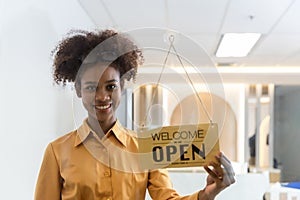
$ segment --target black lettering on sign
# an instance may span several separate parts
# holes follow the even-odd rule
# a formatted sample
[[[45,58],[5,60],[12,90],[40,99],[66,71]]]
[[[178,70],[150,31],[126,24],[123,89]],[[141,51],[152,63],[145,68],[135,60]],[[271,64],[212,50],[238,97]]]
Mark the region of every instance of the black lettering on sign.
[[[163,150],[161,146],[155,146],[154,148],[153,146],[152,152],[153,156],[153,160],[156,162],[160,162],[163,161],[164,157],[163,154]],[[159,153],[159,157],[158,155]]]
[[[170,146],[166,146],[166,149],[167,161],[171,161],[171,154],[176,154],[177,153],[177,149],[176,146],[172,145]]]
[[[169,133],[167,132],[161,132],[159,133],[155,133],[151,134],[152,138],[153,141],[159,140],[157,141],[162,140],[170,140],[169,135]]]
[[[204,159],[206,158],[205,151],[205,145],[203,142],[201,145],[202,149],[199,148],[194,144],[191,145],[191,156],[187,151],[189,144],[181,144],[178,146],[173,145],[169,145],[164,148],[160,146],[157,146],[153,147],[152,152],[153,160],[156,162],[160,162],[164,161],[166,155],[166,161],[171,161],[171,157],[177,153],[179,147],[180,159],[181,161],[196,160],[196,155],[202,157],[200,158]],[[189,157],[192,156],[192,158]]]
[[[204,130],[202,129],[198,129],[193,131],[188,130],[176,131],[172,133],[166,132],[168,131],[161,132],[151,133],[151,136],[153,141],[168,140],[185,140],[190,139],[203,138],[204,136]]]
[[[189,160],[189,158],[185,158],[185,155],[183,154],[187,154],[186,147],[190,146],[187,144],[181,144],[180,147],[180,159],[183,160]]]
[[[202,144],[202,150],[201,150],[196,146],[193,144],[192,145],[192,157],[194,161],[195,159],[195,153],[204,159],[205,159],[205,146],[203,142]]]
[[[183,139],[184,140],[188,139],[192,140],[190,139],[203,138],[204,136],[204,131],[203,129],[200,129],[192,131],[189,130],[185,131],[187,130],[180,131],[182,132],[177,131],[173,132],[173,134],[172,135],[174,140],[179,140]]]

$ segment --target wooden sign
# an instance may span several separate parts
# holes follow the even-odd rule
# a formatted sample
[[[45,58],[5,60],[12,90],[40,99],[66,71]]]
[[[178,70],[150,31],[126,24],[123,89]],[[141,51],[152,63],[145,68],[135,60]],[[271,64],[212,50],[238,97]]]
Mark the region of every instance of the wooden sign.
[[[206,123],[208,124],[183,125],[177,126],[168,126],[150,130],[138,131],[139,157],[140,164],[143,169],[172,168],[183,167],[202,166],[209,163],[210,161],[215,160],[215,156],[219,151],[219,141],[217,124],[212,124]]]

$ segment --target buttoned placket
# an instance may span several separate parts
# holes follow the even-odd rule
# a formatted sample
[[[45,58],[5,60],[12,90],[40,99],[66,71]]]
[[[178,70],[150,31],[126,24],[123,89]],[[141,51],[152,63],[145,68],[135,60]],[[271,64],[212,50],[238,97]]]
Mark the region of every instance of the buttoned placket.
[[[102,199],[112,200],[113,191],[112,186],[112,181],[111,164],[109,152],[109,150],[105,147],[104,142],[105,139],[101,139],[97,138],[100,144],[99,152],[100,150],[100,159],[97,160],[97,165],[96,163],[97,168],[98,180],[97,178],[99,189],[99,191],[105,191],[105,197],[103,196],[101,196],[101,200]]]

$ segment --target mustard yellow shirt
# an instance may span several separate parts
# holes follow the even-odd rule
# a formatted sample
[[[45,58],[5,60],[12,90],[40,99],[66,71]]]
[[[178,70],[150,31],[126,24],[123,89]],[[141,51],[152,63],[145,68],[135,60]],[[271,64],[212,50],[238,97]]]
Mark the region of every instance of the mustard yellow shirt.
[[[134,132],[125,128],[117,121],[104,137],[100,139],[97,135],[89,126],[85,120],[81,126],[76,130],[59,138],[47,146],[38,177],[35,194],[35,200],[138,200],[145,199],[146,188],[153,200],[179,199],[186,200],[197,200],[198,191],[190,196],[180,197],[178,193],[173,189],[167,171],[163,169],[159,170],[146,171],[139,168],[138,161],[138,146],[137,139]]]

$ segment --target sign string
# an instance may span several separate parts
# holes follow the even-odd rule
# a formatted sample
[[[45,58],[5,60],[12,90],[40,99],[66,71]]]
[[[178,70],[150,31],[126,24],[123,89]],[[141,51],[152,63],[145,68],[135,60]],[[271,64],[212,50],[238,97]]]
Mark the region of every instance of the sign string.
[[[147,120],[150,113],[150,107],[154,101],[156,94],[158,90],[158,87],[162,77],[169,55],[171,51],[172,48],[176,55],[176,56],[180,63],[182,68],[183,68],[186,75],[191,85],[193,90],[196,95],[198,100],[203,108],[204,111],[206,116],[208,119],[211,125],[213,125],[213,122],[211,117],[208,111],[194,85],[191,78],[188,73],[182,61],[181,57],[177,52],[176,47],[175,49],[174,42],[175,38],[174,35],[170,35],[169,37],[170,45],[167,54],[163,63],[163,66],[158,79],[155,85],[154,91],[149,105],[146,112],[144,120],[142,124],[142,128],[146,128]]]
[[[155,85],[154,91],[149,105],[148,106],[144,119],[143,123],[142,124],[142,128],[146,128],[147,122],[148,117],[150,113],[150,106],[153,104],[156,94],[157,93],[159,84],[162,77],[162,75],[164,71],[169,55],[171,51],[172,46],[170,45],[166,56],[164,62],[163,61],[163,66],[158,79]]]

